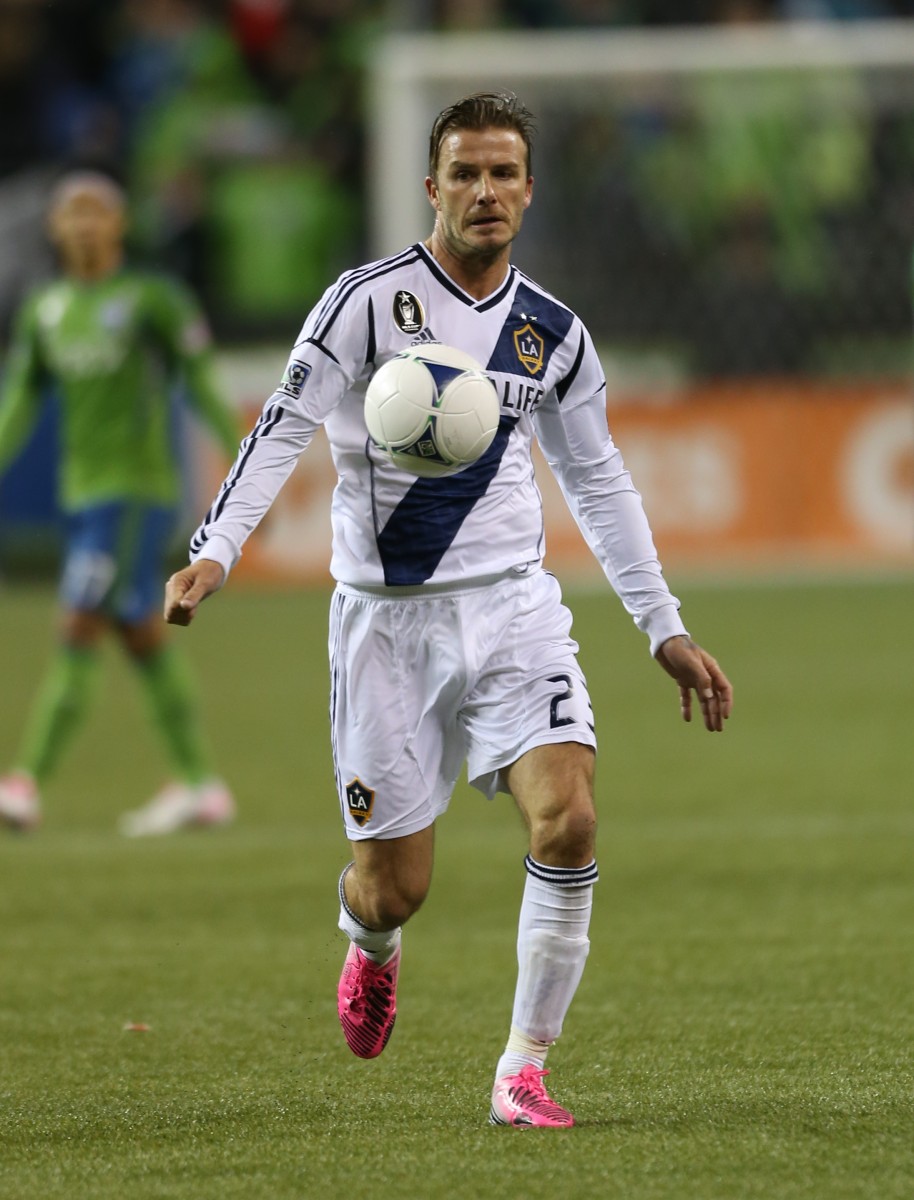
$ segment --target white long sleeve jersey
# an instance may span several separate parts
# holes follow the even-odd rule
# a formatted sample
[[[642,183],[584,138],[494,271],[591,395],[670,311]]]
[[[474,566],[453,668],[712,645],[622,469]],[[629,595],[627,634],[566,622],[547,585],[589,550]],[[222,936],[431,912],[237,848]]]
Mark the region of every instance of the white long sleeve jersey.
[[[653,653],[667,637],[686,632],[659,565],[643,505],[607,429],[605,378],[591,338],[577,316],[512,265],[499,289],[481,301],[464,292],[439,266],[423,244],[416,244],[393,256],[343,274],[308,315],[279,386],[269,399],[192,541],[191,559],[214,559],[228,572],[320,425],[325,427],[338,477],[331,504],[333,578],[359,587],[461,584],[542,561],[545,546],[542,500],[534,479],[531,444],[534,433],[583,534],[627,610],[650,639]],[[366,384],[377,368],[404,348],[436,341],[463,349],[484,366],[501,398],[501,422],[492,446],[473,466],[446,478],[417,478],[393,466],[370,443],[363,413]]]

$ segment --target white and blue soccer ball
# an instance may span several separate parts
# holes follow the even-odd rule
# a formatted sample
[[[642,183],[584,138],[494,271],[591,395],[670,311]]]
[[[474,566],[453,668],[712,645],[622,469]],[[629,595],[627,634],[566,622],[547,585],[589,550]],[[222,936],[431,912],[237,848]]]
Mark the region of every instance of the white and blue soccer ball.
[[[499,424],[500,406],[495,386],[479,364],[467,353],[442,344],[425,344],[404,350],[382,365],[369,380],[365,400],[365,419],[371,441],[395,466],[422,477],[448,476],[464,469],[481,457],[492,443]]]

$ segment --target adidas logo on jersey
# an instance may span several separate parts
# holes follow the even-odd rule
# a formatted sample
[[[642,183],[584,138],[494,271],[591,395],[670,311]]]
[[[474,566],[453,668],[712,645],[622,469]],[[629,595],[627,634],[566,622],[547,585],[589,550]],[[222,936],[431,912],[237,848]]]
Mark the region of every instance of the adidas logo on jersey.
[[[411,347],[423,344],[440,344],[440,340],[428,329],[423,329],[417,337],[413,338],[410,344]]]

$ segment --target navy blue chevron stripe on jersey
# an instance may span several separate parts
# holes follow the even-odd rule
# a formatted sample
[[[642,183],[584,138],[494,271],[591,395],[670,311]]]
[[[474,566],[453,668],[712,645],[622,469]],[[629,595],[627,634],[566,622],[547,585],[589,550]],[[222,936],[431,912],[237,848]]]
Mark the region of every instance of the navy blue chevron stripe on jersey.
[[[571,368],[568,373],[557,385],[555,390],[559,403],[563,401],[574,380],[578,373],[584,355],[585,347],[585,338],[582,330],[577,353]]]
[[[516,421],[502,416],[495,438],[486,453],[474,463],[457,474],[440,478],[419,478],[408,490],[376,538],[387,586],[414,586],[425,582],[433,575],[464,521],[480,498],[484,495],[497,472]]]
[[[319,341],[323,341],[338,317],[355,292],[365,285],[378,279],[418,260],[418,255],[413,251],[406,251],[390,259],[374,264],[373,268],[363,273],[355,273],[359,276],[346,285],[341,285],[335,290],[331,299],[336,299],[336,303],[326,312],[321,321],[315,323],[315,331],[312,336]]]
[[[572,312],[543,293],[519,282],[511,307],[487,366],[488,370],[523,375],[525,371],[530,378],[542,379],[552,354],[564,341],[574,319]]]
[[[596,860],[592,860],[590,864],[579,868],[564,868],[551,866],[540,863],[534,859],[528,853],[523,862],[528,873],[538,879],[562,887],[574,887],[590,885],[597,882],[599,877]]]
[[[233,467],[223,484],[213,504],[205,516],[199,528],[192,538],[190,545],[193,552],[199,551],[208,539],[207,527],[220,516],[227,500],[242,474],[258,441],[269,435],[285,414],[285,409],[279,404],[264,409],[253,429],[242,444],[242,450]]]

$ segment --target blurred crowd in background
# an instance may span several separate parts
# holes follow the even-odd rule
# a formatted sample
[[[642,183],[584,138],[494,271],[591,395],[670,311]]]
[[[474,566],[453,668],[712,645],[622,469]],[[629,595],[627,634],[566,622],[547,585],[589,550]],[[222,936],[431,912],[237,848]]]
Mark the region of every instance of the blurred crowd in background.
[[[0,0],[0,239],[0,328],[4,333],[23,290],[52,267],[39,219],[51,183],[68,165],[102,167],[124,182],[132,201],[134,256],[180,274],[199,291],[221,337],[286,341],[330,278],[371,254],[366,235],[365,78],[376,39],[388,31],[658,27],[688,24],[888,18],[914,16],[912,0]],[[574,185],[582,216],[615,280],[615,301],[606,303],[605,277],[582,270],[595,249],[580,239],[540,247],[577,273],[582,314],[607,341],[675,336],[693,344],[696,369],[710,374],[803,369],[810,299],[858,298],[860,281],[829,271],[829,257],[864,261],[887,298],[849,315],[850,330],[865,334],[868,322],[897,337],[907,325],[908,240],[914,228],[914,106],[862,118],[853,82],[841,82],[827,129],[810,117],[807,99],[782,79],[773,84],[778,99],[754,137],[735,137],[727,101],[711,78],[683,99],[682,115],[633,108],[626,115],[570,112],[543,127],[563,171],[562,188]],[[785,183],[780,166],[800,160],[807,166],[803,187]],[[877,221],[890,231],[872,254],[861,248]],[[751,314],[754,333],[720,334],[742,314]],[[546,193],[541,226],[563,202]],[[830,121],[845,100],[846,119]]]

